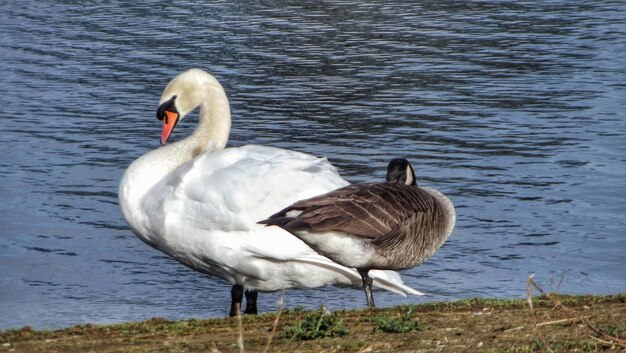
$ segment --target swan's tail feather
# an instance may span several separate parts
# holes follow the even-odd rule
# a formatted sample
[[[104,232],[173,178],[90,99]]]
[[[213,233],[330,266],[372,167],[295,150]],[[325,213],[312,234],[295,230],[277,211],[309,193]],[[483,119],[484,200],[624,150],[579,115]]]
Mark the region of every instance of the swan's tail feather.
[[[397,272],[391,271],[371,270],[369,273],[374,281],[372,286],[382,289],[401,295],[405,297],[409,294],[419,296],[424,295],[424,293],[418,291],[406,285]],[[299,257],[297,260],[326,267],[341,272],[349,278],[351,278],[354,285],[361,285],[361,277],[356,270],[342,266],[325,258],[315,257]]]
[[[369,273],[370,277],[374,280],[374,286],[377,282],[379,287],[395,293],[402,295],[406,297],[408,293],[412,295],[420,296],[425,294],[412,288],[406,285],[401,278],[400,274],[394,271],[371,270]]]

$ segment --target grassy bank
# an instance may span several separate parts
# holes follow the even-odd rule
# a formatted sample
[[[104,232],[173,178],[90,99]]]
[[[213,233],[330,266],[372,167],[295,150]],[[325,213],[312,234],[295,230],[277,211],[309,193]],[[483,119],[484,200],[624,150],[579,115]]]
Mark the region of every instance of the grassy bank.
[[[82,325],[55,331],[38,331],[25,328],[0,332],[0,352],[245,352],[505,352],[575,352],[626,351],[626,294],[606,296],[567,296],[548,294],[528,300],[471,299],[450,303],[445,302],[371,310],[367,309],[330,313],[323,311],[281,310],[277,313],[221,319],[170,321],[156,318],[145,321],[104,326],[96,325]]]

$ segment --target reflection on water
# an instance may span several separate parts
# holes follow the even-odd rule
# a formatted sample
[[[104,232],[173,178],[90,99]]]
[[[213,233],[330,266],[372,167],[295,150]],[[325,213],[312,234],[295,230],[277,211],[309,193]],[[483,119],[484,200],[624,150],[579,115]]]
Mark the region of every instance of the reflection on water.
[[[21,326],[56,327],[82,322],[114,322],[161,316],[171,318],[225,315],[230,285],[189,270],[140,242],[127,228],[117,205],[117,186],[124,169],[135,158],[158,145],[159,127],[153,115],[162,88],[176,73],[193,66],[205,68],[220,78],[230,97],[234,117],[230,145],[261,144],[294,149],[329,158],[351,182],[382,180],[388,159],[401,155],[413,161],[421,185],[436,187],[451,197],[457,208],[458,222],[452,237],[433,258],[417,268],[403,272],[406,282],[429,295],[417,299],[377,292],[378,303],[387,305],[480,296],[517,297],[523,295],[526,276],[533,272],[541,282],[564,276],[563,292],[612,293],[625,290],[624,266],[626,126],[623,115],[626,104],[625,20],[626,6],[621,2],[453,2],[385,4],[341,1],[310,4],[299,1],[269,5],[250,3],[145,2],[141,4],[49,4],[29,1],[0,4],[0,56],[4,69],[0,79],[0,104],[4,112],[0,182],[0,328]],[[286,306],[361,307],[361,291],[331,288],[287,291]],[[261,295],[261,311],[275,309],[276,293]],[[177,128],[174,138],[183,138],[194,126],[189,119]]]

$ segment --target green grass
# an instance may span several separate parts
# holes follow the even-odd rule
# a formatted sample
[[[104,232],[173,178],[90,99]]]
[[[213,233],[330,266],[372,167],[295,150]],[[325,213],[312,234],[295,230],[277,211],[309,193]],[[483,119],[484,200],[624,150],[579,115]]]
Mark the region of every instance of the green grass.
[[[378,316],[373,319],[375,324],[374,332],[380,331],[386,333],[405,333],[413,330],[417,330],[421,329],[419,321],[411,319],[412,309],[408,308],[400,317],[384,317]]]
[[[302,321],[300,323],[284,333],[283,336],[287,338],[291,338],[299,340],[309,340],[330,337],[340,337],[349,333],[343,323],[343,321],[336,312],[332,313],[322,306],[316,311],[311,313]]]
[[[610,325],[607,325],[607,326],[600,328],[600,331],[607,335],[612,336],[618,338],[624,338],[626,335],[626,325],[624,325],[618,328],[618,327]],[[625,320],[626,322],[626,317]]]

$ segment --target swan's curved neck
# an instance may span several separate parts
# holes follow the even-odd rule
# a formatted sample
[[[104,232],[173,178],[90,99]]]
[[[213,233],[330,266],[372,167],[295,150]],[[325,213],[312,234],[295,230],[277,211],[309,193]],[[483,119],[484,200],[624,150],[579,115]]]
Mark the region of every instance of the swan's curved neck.
[[[212,89],[208,89],[206,93],[206,98],[200,105],[200,112],[197,127],[193,134],[180,142],[185,144],[192,151],[194,156],[208,149],[217,150],[223,149],[228,141],[228,136],[230,133],[230,108],[228,104],[228,100],[221,85],[216,86],[210,85]]]
[[[215,79],[214,83],[210,81],[202,85],[200,90],[195,93],[203,92],[201,102],[199,106],[199,119],[198,124],[194,132],[188,137],[178,142],[172,144],[171,150],[175,150],[178,155],[184,155],[184,160],[177,158],[181,164],[201,153],[207,150],[219,150],[224,148],[228,141],[231,125],[231,118],[229,104],[226,94],[220,84]],[[164,157],[165,158],[172,158],[172,156]]]
[[[184,114],[180,117],[199,107],[199,120],[195,131],[185,139],[153,150],[145,154],[133,162],[128,168],[122,178],[119,194],[122,209],[129,220],[129,213],[136,212],[138,204],[154,185],[165,179],[173,171],[205,151],[214,151],[223,149],[227,143],[231,124],[231,118],[228,100],[222,86],[211,76],[186,88],[184,94],[191,96],[190,100],[194,100],[200,104],[191,104],[187,109],[183,108]]]

